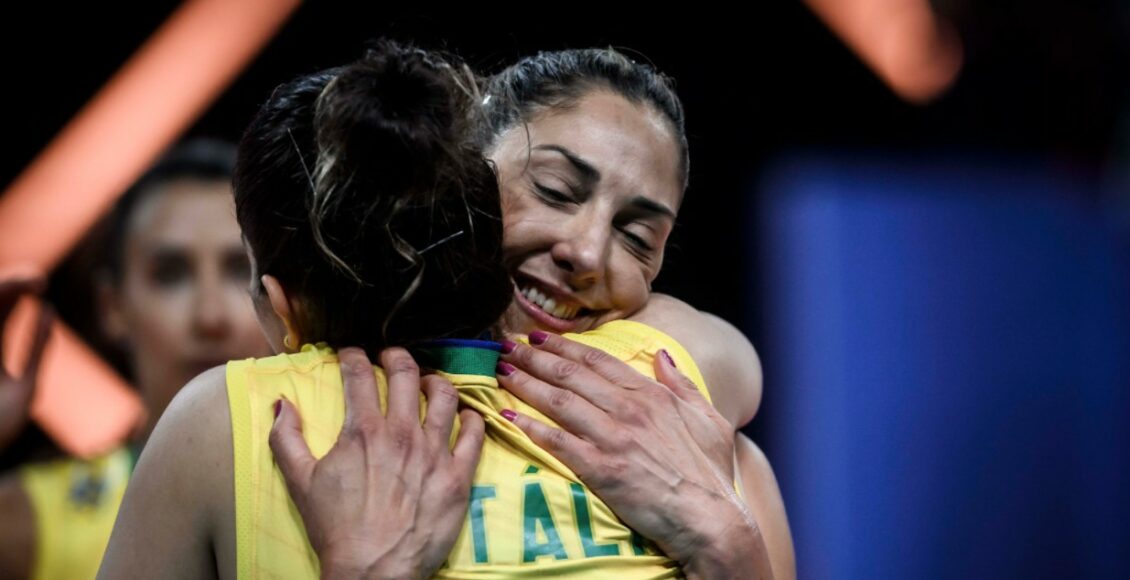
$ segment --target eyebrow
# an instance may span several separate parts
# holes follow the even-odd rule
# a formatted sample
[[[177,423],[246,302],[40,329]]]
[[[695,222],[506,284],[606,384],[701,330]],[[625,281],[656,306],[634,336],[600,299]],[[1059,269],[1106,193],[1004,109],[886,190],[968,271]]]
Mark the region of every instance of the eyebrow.
[[[584,180],[588,182],[595,182],[601,180],[601,173],[597,168],[568,149],[559,145],[548,144],[544,145],[538,145],[532,149],[536,150],[553,151],[565,157],[577,170],[581,172]]]
[[[630,204],[644,211],[669,217],[670,219],[675,220],[676,216],[675,212],[666,206],[649,198],[642,196],[636,196],[630,200]]]
[[[552,151],[564,156],[576,169],[582,173],[583,179],[591,183],[601,180],[601,173],[597,168],[566,148],[558,145],[549,144],[535,146],[532,150]],[[628,203],[648,213],[664,215],[675,221],[676,215],[673,210],[658,202],[643,196],[636,196]]]

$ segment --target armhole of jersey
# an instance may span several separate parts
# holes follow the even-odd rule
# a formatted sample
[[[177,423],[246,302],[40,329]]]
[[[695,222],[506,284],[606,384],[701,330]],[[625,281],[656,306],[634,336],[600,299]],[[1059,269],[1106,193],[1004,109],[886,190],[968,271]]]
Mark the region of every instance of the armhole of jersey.
[[[650,343],[654,343],[657,347],[665,349],[673,358],[679,371],[693,381],[700,392],[709,402],[713,403],[708,386],[699,368],[687,350],[675,339],[657,328],[640,322],[625,319],[606,323],[605,326],[619,325],[625,327],[624,331],[642,338]]]
[[[246,370],[242,368],[251,363],[247,361],[234,361],[228,363],[226,371],[227,390],[232,426],[233,448],[233,471],[235,504],[236,534],[237,579],[246,580],[251,578],[253,541],[252,534],[252,476],[254,468],[252,461],[251,414]]]

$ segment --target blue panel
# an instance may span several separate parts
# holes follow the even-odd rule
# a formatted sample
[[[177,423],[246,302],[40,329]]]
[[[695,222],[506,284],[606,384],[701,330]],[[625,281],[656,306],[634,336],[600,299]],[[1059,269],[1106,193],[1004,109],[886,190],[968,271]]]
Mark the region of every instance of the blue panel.
[[[796,540],[802,578],[959,578],[1130,577],[1130,258],[1126,236],[1114,228],[1087,186],[1029,166],[929,160],[842,160],[814,155],[783,162],[763,183],[755,248],[764,255],[765,303],[756,306],[767,326],[763,353],[767,398],[773,398],[775,447],[768,450],[779,474]]]

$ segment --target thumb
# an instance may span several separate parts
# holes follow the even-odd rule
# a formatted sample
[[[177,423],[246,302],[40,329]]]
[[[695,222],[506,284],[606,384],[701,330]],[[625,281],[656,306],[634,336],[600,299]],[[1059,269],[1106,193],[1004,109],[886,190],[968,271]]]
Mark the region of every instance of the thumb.
[[[677,368],[673,358],[665,349],[661,349],[654,358],[654,369],[656,380],[666,386],[681,399],[688,403],[700,407],[704,404],[710,405],[699,391],[695,383]]]
[[[269,444],[276,461],[285,479],[292,496],[296,496],[304,492],[308,486],[316,462],[302,434],[301,418],[296,408],[286,399],[279,399],[275,404],[276,417],[269,436]]]

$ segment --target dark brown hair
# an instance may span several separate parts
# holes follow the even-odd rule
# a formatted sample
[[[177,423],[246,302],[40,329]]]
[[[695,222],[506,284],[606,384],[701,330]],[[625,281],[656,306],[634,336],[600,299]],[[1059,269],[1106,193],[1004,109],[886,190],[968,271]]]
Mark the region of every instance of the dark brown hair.
[[[254,119],[240,143],[234,182],[237,217],[260,274],[272,274],[300,304],[298,325],[305,340],[328,342],[331,346],[360,345],[372,351],[391,345],[411,346],[425,340],[444,337],[474,337],[493,324],[509,304],[513,291],[501,254],[502,223],[497,180],[471,135],[481,113],[478,79],[455,58],[383,41],[353,64],[304,76],[278,87]]]

